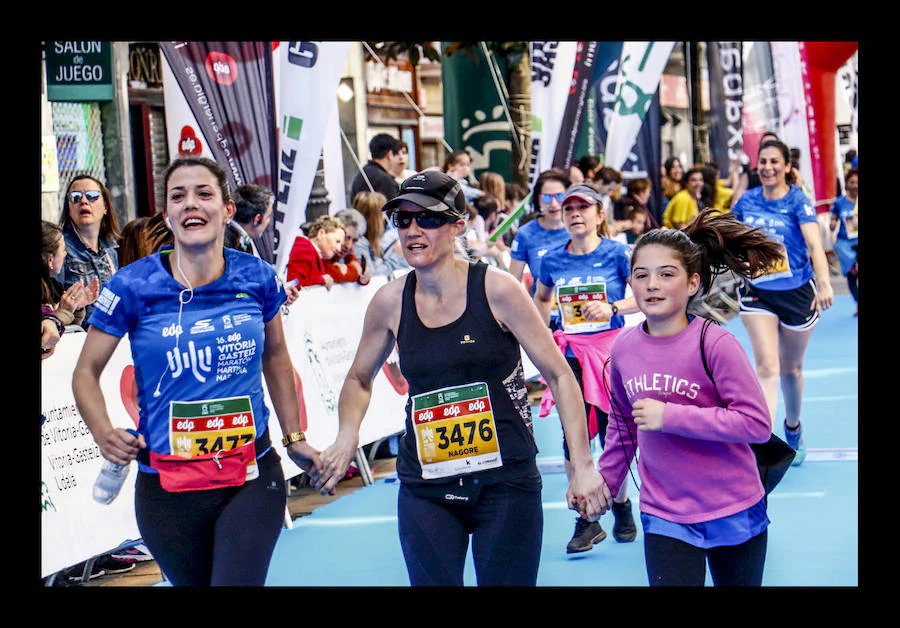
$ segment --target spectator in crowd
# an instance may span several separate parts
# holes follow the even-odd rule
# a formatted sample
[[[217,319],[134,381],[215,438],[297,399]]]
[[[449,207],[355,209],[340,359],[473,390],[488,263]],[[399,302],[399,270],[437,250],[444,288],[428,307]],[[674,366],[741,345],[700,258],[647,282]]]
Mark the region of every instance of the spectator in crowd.
[[[641,483],[640,505],[646,570],[650,586],[704,586],[708,564],[714,586],[761,586],[766,555],[768,518],[765,491],[750,443],[766,443],[771,433],[766,400],[743,347],[731,332],[687,313],[690,299],[711,289],[714,268],[725,268],[747,277],[757,275],[781,257],[780,247],[755,228],[740,223],[730,215],[707,208],[684,230],[654,230],[639,238],[631,258],[630,283],[645,323],[622,330],[612,345],[609,371],[610,417],[606,446],[597,463],[611,491],[626,485],[632,461],[639,452],[637,468]],[[633,386],[628,383],[650,380],[661,374],[689,383],[691,394],[676,394],[667,386]]]
[[[664,162],[661,182],[664,201],[664,205],[670,201],[673,196],[684,188],[684,169],[681,161],[678,157],[670,156]]]
[[[58,278],[66,289],[76,282],[88,285],[96,278],[100,290],[118,268],[118,238],[119,226],[108,189],[97,179],[85,173],[73,178],[66,190],[60,222],[64,234],[67,254]],[[85,325],[89,325],[89,317],[95,305],[88,303],[85,313]]]
[[[702,192],[703,204],[704,207],[712,207],[722,212],[726,212],[730,209],[733,196],[733,190],[726,186],[726,181],[720,177],[720,173],[718,165],[714,162],[706,162],[703,166],[704,187]]]
[[[444,173],[459,181],[466,199],[466,202],[470,204],[483,193],[481,190],[472,186],[468,180],[471,174],[471,156],[464,150],[456,150],[451,152],[447,155],[442,169]]]
[[[704,166],[696,165],[688,170],[685,175],[685,188],[678,192],[668,203],[663,214],[663,226],[672,229],[680,229],[686,226],[699,212],[703,202],[702,195],[705,182],[704,177]]]
[[[508,265],[503,257],[508,250],[502,239],[492,242],[489,238],[490,234],[497,227],[500,205],[499,199],[490,193],[485,193],[468,206],[471,214],[474,210],[475,217],[470,218],[469,227],[465,234],[467,251],[473,259],[479,259],[493,265],[506,269]]]
[[[140,216],[128,222],[123,226],[118,238],[118,249],[119,269],[135,261],[156,251],[150,250],[150,242],[147,236],[148,224],[151,218],[147,216]]]
[[[845,194],[836,200],[831,209],[831,230],[834,240],[834,248],[837,253],[841,268],[841,272],[846,278],[849,291],[857,306],[854,316],[858,316],[858,267],[857,262],[859,229],[858,228],[858,168],[851,167],[845,176]]]
[[[286,297],[282,282],[269,263],[223,246],[225,224],[236,211],[228,191],[225,171],[210,159],[192,157],[173,160],[165,172],[166,216],[173,231],[175,246],[141,259],[118,271],[104,289],[117,306],[96,308],[71,381],[76,405],[104,458],[122,466],[137,458],[139,471],[135,486],[135,515],[141,537],[168,580],[175,586],[264,586],[273,550],[284,523],[286,488],[280,457],[270,441],[263,377],[283,435],[287,456],[306,473],[321,466],[321,460],[300,429],[298,393],[279,311]],[[124,334],[129,336],[133,360],[141,378],[138,436],[111,424],[100,387],[100,377]],[[209,357],[227,348],[219,334],[199,333],[179,341],[180,330],[209,327],[210,322],[237,315],[245,316],[240,344],[256,348],[242,353],[241,370],[234,371]],[[219,413],[223,405],[242,414],[244,421],[219,434],[204,418]],[[172,363],[172,354],[179,355],[179,344],[195,358],[188,369]],[[170,416],[176,406],[183,416],[194,418],[189,429],[175,425]],[[206,444],[220,438],[225,448],[207,453]],[[176,329],[174,340],[160,337],[160,328]]]
[[[516,279],[524,282],[529,292],[533,297],[535,286],[534,282],[540,271],[541,258],[549,251],[564,244],[570,239],[563,220],[561,203],[571,182],[567,173],[559,169],[551,169],[540,173],[535,182],[531,201],[537,218],[520,226],[510,248],[510,260],[509,271]],[[551,316],[551,327],[555,324],[557,316]],[[526,280],[525,271],[526,267],[530,272]]]
[[[388,133],[379,133],[372,137],[369,143],[371,158],[361,171],[356,174],[351,183],[348,198],[349,203],[359,193],[363,191],[375,191],[384,195],[389,200],[398,194],[399,187],[395,177],[401,160],[400,153],[403,145],[398,139]]]
[[[624,243],[626,238],[624,234],[620,235],[620,230],[616,226],[614,215],[613,206],[614,201],[618,200],[620,196],[620,189],[623,179],[621,172],[616,169],[606,166],[602,166],[595,174],[593,181],[593,185],[600,193],[605,216],[607,221],[609,237],[616,239]]]
[[[42,303],[42,323],[41,346],[41,360],[45,359],[54,354],[56,346],[65,330],[65,326],[51,306]]]
[[[779,382],[784,396],[785,419],[783,423],[786,442],[798,452],[792,464],[801,465],[806,455],[800,419],[803,385],[803,360],[812,331],[820,319],[821,311],[831,307],[834,297],[829,268],[821,240],[818,220],[812,204],[799,187],[793,185],[793,171],[788,147],[777,139],[762,142],[759,152],[758,167],[761,186],[748,190],[730,210],[739,221],[759,228],[784,247],[784,258],[764,274],[752,278],[737,290],[741,321],[747,329],[754,355],[757,376],[764,392],[773,425],[776,418]]]
[[[42,304],[48,305],[63,326],[81,326],[84,322],[87,305],[95,301],[99,293],[99,282],[96,277],[87,285],[77,281],[65,289],[57,277],[63,266],[67,253],[64,235],[59,226],[46,220],[42,220],[41,257],[41,290]]]
[[[384,196],[376,192],[361,192],[354,197],[352,208],[357,210],[364,217],[366,224],[365,235],[361,237],[356,246],[361,250],[355,254],[362,259],[361,253],[368,257],[372,275],[389,276],[394,269],[385,261],[382,243],[389,228],[386,218],[380,208],[388,201]],[[389,246],[397,248],[396,254],[402,255],[395,237]],[[393,254],[391,260],[396,259]]]
[[[262,257],[255,244],[253,239],[263,233],[269,225],[273,212],[275,198],[273,192],[267,188],[253,184],[245,184],[237,188],[234,192],[233,199],[237,208],[233,219],[226,227],[226,241],[229,237],[229,231],[237,240],[237,245],[231,247],[251,254],[258,258]]]
[[[482,172],[479,178],[479,188],[483,194],[489,194],[494,196],[499,203],[501,210],[505,205],[506,183],[502,175],[496,172],[486,170]]]
[[[388,276],[408,271],[410,267],[407,263],[403,253],[396,228],[388,220],[380,209],[388,200],[382,202],[381,198],[373,194],[365,194],[354,198],[354,208],[359,210],[367,219],[367,232],[380,233],[380,237],[376,238],[373,236],[368,239],[374,253],[384,265],[375,269],[375,274],[384,274]],[[376,261],[376,266],[380,266]]]
[[[344,239],[344,231],[341,222],[335,217],[328,215],[321,215],[309,227],[308,235],[300,235],[296,237],[290,253],[287,268],[287,280],[291,281],[297,279],[299,287],[322,285],[330,290],[334,283],[334,279],[329,273],[324,260],[332,258],[341,249]]]
[[[338,211],[334,216],[340,221],[344,232],[344,239],[340,248],[332,257],[324,260],[327,272],[331,275],[335,283],[344,283],[355,282],[366,286],[372,279],[367,260],[364,266],[361,260],[367,258],[358,258],[354,250],[360,239],[360,228],[364,233],[366,225],[364,217],[356,210],[351,208]]]
[[[586,181],[591,182],[595,181],[596,176],[603,165],[599,158],[593,155],[584,155],[579,158],[574,166],[580,174],[581,180],[577,182],[571,175],[575,171],[570,172],[570,176],[573,185]]]
[[[358,449],[360,426],[371,399],[373,377],[397,343],[402,373],[409,383],[406,430],[400,442],[396,469],[400,480],[397,511],[400,543],[412,586],[461,586],[471,537],[477,586],[536,586],[542,541],[541,481],[522,368],[522,350],[528,354],[560,399],[560,420],[571,444],[576,473],[567,492],[567,504],[594,518],[607,508],[608,497],[593,465],[584,428],[583,407],[576,382],[519,283],[502,270],[456,257],[454,244],[465,230],[466,204],[459,182],[442,172],[422,172],[404,181],[400,195],[385,206],[401,235],[412,272],[381,287],[368,306],[360,344],[340,394],[338,436],[323,453],[324,471],[312,471],[313,485],[325,495],[341,480]],[[421,422],[418,418],[438,411],[445,399],[490,399],[490,410],[478,415],[483,428],[471,433],[478,447],[448,448],[440,435],[463,430],[464,417]]]
[[[627,244],[634,244],[639,236],[643,233],[659,226],[649,209],[648,204],[652,190],[652,181],[646,177],[639,178],[629,179],[626,184],[626,194],[618,201],[614,205],[617,227],[626,234]]]
[[[567,244],[553,249],[544,256],[535,283],[534,303],[544,323],[550,325],[552,304],[559,303],[559,328],[552,335],[576,377],[585,400],[585,416],[589,439],[599,436],[601,446],[605,448],[605,437],[608,418],[609,402],[602,385],[601,376],[612,342],[624,324],[624,315],[638,312],[634,297],[626,297],[631,249],[626,245],[610,238],[600,192],[588,185],[574,185],[567,190],[562,202],[563,219],[569,238]],[[611,507],[614,515],[613,535],[617,542],[632,542],[636,536],[631,503],[627,495],[627,485],[623,484]],[[574,532],[566,548],[567,553],[578,553],[590,550],[607,536],[599,522],[577,515]],[[563,438],[564,465],[568,478],[574,473],[568,441]],[[579,304],[564,300],[562,290],[573,290],[572,294],[590,295]],[[540,416],[546,416],[552,404],[552,392],[545,390],[546,403],[542,403]]]
[[[398,158],[395,164],[394,177],[398,185],[410,176],[411,176],[417,172],[409,168],[409,148],[407,142],[403,141],[400,141],[400,151],[398,154]]]
[[[514,181],[506,182],[505,188],[504,203],[499,220],[500,224],[501,223],[516,212],[527,196],[527,190],[520,184]],[[528,214],[528,210],[524,209],[522,214],[509,228],[505,230],[502,236],[506,246],[510,247],[517,232],[519,226],[522,222],[523,218]]]

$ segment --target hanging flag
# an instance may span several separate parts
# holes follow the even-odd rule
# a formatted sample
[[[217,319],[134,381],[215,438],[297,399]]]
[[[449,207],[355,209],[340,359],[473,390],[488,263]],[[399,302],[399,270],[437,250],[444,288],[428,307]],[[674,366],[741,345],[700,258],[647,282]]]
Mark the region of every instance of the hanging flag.
[[[274,190],[275,168],[277,153],[271,42],[183,42],[160,42],[163,58],[164,98],[168,141],[171,157],[201,155],[214,159],[225,169],[231,191],[244,184],[255,184]],[[271,262],[273,258],[273,234],[270,226],[267,231],[253,238],[261,257]]]
[[[532,137],[531,162],[529,169],[529,188],[533,187],[535,181],[540,173],[551,168],[568,96],[572,80],[577,44],[571,41],[531,41],[530,46],[531,67],[532,71],[531,92]]]
[[[489,62],[480,49],[475,52],[477,60],[462,52],[443,56],[441,65],[443,98],[444,135],[448,144],[458,150],[464,150],[469,154],[471,163],[471,174],[476,180],[483,171],[497,172],[507,180],[511,180],[513,145],[515,139]],[[501,69],[498,81],[506,81]],[[442,52],[446,50],[448,42],[442,42]]]
[[[598,46],[594,66],[594,74],[585,105],[586,112],[582,119],[575,152],[576,160],[585,154],[601,157],[605,151],[607,116],[612,115],[612,105],[615,101],[616,71],[622,48],[622,42],[596,42]]]
[[[707,119],[709,131],[709,143],[712,160],[718,164],[722,176],[728,173],[730,162],[740,160],[744,152],[742,119],[743,101],[742,56],[741,41],[727,41],[725,42],[707,42],[707,64],[709,76],[710,96],[710,109]]]
[[[294,241],[300,233],[300,226],[306,219],[306,209],[323,145],[325,131],[331,115],[336,115],[337,105],[336,93],[348,55],[350,42],[324,41],[277,42],[274,52],[278,69],[278,128],[279,154],[277,162],[276,203],[273,213],[275,254],[273,263],[280,274],[284,273]]]
[[[269,42],[159,42],[166,61],[164,72],[164,93],[169,143],[172,158],[183,155],[209,155],[226,170],[231,190],[248,182],[271,188],[274,182],[276,153],[272,66]]]
[[[658,90],[660,79],[676,42],[639,42],[627,41],[623,43],[616,88],[616,100],[612,119],[609,124],[604,163],[610,167],[621,170],[629,151],[633,145],[651,105],[654,95]]]
[[[805,192],[812,201],[816,198],[814,169],[813,165],[820,160],[816,134],[811,134],[807,113],[810,106],[804,85],[804,62],[801,58],[801,54],[797,41],[772,41],[770,45],[775,80],[781,131],[779,137],[789,148],[799,150],[799,172]]]
[[[743,66],[743,83],[744,93],[742,118],[744,151],[749,159],[749,165],[751,169],[756,167],[760,137],[766,132],[774,132],[781,138],[781,126],[776,88],[776,83],[770,46],[768,42],[742,42]]]
[[[552,166],[566,171],[580,157],[575,154],[578,138],[578,133],[586,113],[586,105],[591,86],[595,79],[596,54],[598,47],[598,42],[589,41],[585,42],[577,42],[575,59],[568,94],[566,99],[558,137],[554,151],[552,162]]]

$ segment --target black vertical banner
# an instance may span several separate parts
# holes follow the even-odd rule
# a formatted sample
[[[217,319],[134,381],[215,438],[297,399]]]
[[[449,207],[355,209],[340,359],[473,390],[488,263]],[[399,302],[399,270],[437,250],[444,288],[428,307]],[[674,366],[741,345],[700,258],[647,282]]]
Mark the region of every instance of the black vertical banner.
[[[730,161],[739,159],[744,152],[743,129],[743,94],[742,47],[741,42],[707,42],[707,63],[709,75],[710,107],[708,118],[710,154],[719,167],[722,177],[728,173]]]
[[[193,42],[160,42],[160,48],[173,72],[211,152],[218,163],[226,171],[230,190],[245,184],[255,184],[274,190],[277,168],[277,127],[275,119],[274,84],[270,42]],[[270,262],[273,258],[272,234],[270,229],[257,240],[261,255]]]
[[[577,147],[578,135],[585,112],[588,92],[594,80],[594,70],[595,58],[599,42],[578,42],[571,84],[552,163],[552,167],[566,170],[577,158],[574,153]]]

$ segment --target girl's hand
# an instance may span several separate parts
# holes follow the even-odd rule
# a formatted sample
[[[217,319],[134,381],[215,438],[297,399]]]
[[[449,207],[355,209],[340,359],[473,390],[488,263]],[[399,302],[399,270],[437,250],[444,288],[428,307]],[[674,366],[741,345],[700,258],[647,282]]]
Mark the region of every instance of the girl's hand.
[[[664,415],[665,403],[654,399],[645,398],[635,401],[632,407],[632,415],[637,428],[642,431],[662,431],[664,424]]]

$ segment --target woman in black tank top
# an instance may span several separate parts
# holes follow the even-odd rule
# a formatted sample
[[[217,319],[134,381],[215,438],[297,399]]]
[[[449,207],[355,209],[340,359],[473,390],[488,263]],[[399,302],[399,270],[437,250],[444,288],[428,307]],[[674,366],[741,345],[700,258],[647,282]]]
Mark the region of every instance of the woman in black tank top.
[[[358,447],[360,425],[370,402],[373,378],[397,343],[401,370],[409,385],[405,430],[398,455],[398,527],[411,584],[462,586],[464,565],[471,534],[477,585],[535,586],[537,579],[543,524],[540,478],[521,361],[523,348],[553,391],[576,472],[567,490],[567,503],[588,518],[596,519],[610,507],[610,493],[593,465],[586,432],[583,401],[578,384],[521,283],[504,271],[457,257],[454,242],[465,230],[466,204],[458,183],[444,173],[428,171],[414,175],[402,183],[400,195],[384,205],[399,233],[404,254],[413,271],[379,289],[368,306],[360,344],[341,391],[339,403],[339,433],[334,443],[321,453],[325,470],[310,472],[313,485],[324,494],[332,491],[345,472]]]

